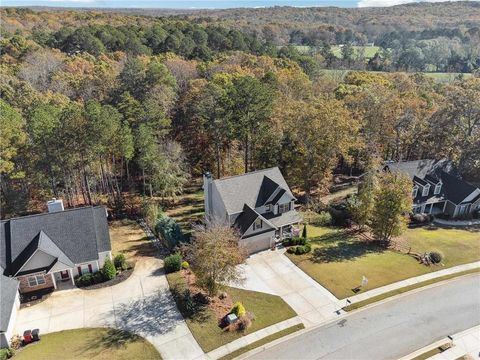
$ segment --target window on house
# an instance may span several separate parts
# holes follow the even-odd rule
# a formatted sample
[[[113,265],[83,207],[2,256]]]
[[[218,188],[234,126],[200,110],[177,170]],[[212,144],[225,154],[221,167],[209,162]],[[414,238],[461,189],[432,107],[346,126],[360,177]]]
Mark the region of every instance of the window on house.
[[[272,211],[272,206],[273,205],[269,204],[265,206],[265,211],[268,212]]]
[[[416,186],[415,186],[412,191],[412,196],[414,199],[417,195],[418,191],[418,187]]]
[[[440,194],[442,185],[441,183],[440,183],[436,185],[435,188],[434,193],[435,195]]]
[[[254,223],[253,226],[253,230],[261,229],[263,225],[263,221],[259,218],[257,218]]]
[[[35,275],[37,276],[32,276],[28,277],[28,282],[30,287],[36,286],[38,285],[42,285],[46,283],[44,276],[45,275]]]
[[[422,192],[422,196],[427,196],[429,192],[430,186],[428,185],[424,187]]]
[[[283,213],[289,211],[290,209],[290,203],[285,203],[283,204],[279,204],[279,213]]]

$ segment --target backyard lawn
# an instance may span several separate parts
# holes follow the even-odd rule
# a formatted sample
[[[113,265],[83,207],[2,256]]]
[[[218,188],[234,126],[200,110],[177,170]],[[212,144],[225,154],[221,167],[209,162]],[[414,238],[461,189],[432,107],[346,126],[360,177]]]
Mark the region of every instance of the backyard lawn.
[[[259,292],[251,291],[235,288],[228,287],[224,290],[232,297],[233,302],[239,301],[244,305],[247,312],[251,312],[255,315],[255,319],[250,327],[245,334],[251,333],[285,320],[297,315],[294,310],[278,296]],[[218,324],[218,320],[213,311],[206,306],[198,310],[192,315],[185,312],[183,304],[178,304],[178,307],[186,320],[188,326],[196,340],[204,351],[208,352],[237,339],[243,336],[242,331],[234,331],[230,332],[222,330]],[[171,288],[177,293],[186,288],[185,280],[179,272],[166,275]],[[176,296],[177,304],[180,300]]]
[[[84,329],[69,330],[43,335],[42,334],[40,342],[32,344],[22,350],[17,352],[14,359],[23,360],[29,359],[44,360],[58,359],[67,360],[108,360],[112,359],[119,360],[139,360],[144,359],[159,360],[163,359],[152,344],[140,337],[124,331],[105,328],[86,328]]]
[[[191,189],[191,191],[185,193],[178,197],[174,204],[164,207],[164,210],[167,215],[177,221],[182,228],[183,232],[188,235],[192,229],[192,224],[204,217],[204,199],[202,190],[198,190],[198,185]]]
[[[408,242],[414,252],[422,252],[436,250],[441,252],[444,256],[443,265],[427,266],[418,263],[416,259],[408,255],[383,249],[374,244],[355,239],[343,231],[338,229],[316,227],[308,225],[308,237],[312,238],[312,252],[304,255],[286,254],[292,261],[311,277],[331,291],[338,298],[345,298],[353,295],[361,284],[362,276],[367,276],[368,284],[360,289],[365,291],[415,276],[453,266],[480,260],[480,230],[456,230],[444,229],[428,230],[423,228],[417,229],[409,229],[403,236]]]
[[[113,256],[123,253],[129,263],[135,263],[140,257],[147,256],[151,256],[155,255],[155,249],[151,241],[149,241],[144,232],[134,220],[119,220],[111,223],[109,227]]]

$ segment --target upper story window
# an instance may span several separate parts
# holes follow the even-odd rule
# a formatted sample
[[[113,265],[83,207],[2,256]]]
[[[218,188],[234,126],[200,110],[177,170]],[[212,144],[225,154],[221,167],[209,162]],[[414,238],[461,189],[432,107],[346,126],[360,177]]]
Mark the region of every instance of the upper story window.
[[[435,195],[440,194],[442,185],[442,183],[437,183],[439,184],[436,184],[434,191],[434,193]]]
[[[28,282],[30,287],[36,286],[38,285],[42,285],[46,283],[45,279],[43,275],[35,275],[37,276],[32,276],[28,277]]]
[[[278,211],[279,213],[283,213],[289,211],[290,209],[290,202],[282,204],[279,204]]]
[[[415,185],[412,191],[412,196],[414,199],[417,195],[418,191],[418,187],[416,186]]]
[[[257,218],[254,223],[253,226],[253,230],[261,229],[263,226],[263,221],[259,218]]]
[[[269,204],[265,206],[265,211],[268,212],[272,211],[272,206],[273,205]]]
[[[430,187],[431,186],[427,184],[427,185],[423,187],[422,196],[427,196],[429,192]]]

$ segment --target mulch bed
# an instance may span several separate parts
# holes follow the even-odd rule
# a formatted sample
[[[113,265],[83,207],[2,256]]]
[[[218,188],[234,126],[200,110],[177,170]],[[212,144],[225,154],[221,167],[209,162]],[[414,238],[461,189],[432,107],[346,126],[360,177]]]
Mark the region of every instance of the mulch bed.
[[[40,303],[44,301],[53,293],[54,289],[53,286],[52,288],[44,289],[24,294],[21,294],[20,299],[20,308],[23,308],[32,306]]]
[[[197,294],[201,294],[209,299],[208,308],[213,311],[220,324],[227,314],[229,314],[233,306],[233,301],[231,297],[228,293],[224,293],[225,297],[221,299],[217,296],[211,297],[208,296],[207,293],[196,284],[196,277],[194,273],[189,270],[181,270],[181,274],[190,290],[193,297]]]
[[[130,277],[134,270],[134,266],[132,266],[132,267],[128,269],[123,271],[114,278],[110,280],[100,283],[87,286],[83,287],[79,287],[80,289],[85,290],[91,290],[109,287],[110,286],[115,285],[124,281]]]

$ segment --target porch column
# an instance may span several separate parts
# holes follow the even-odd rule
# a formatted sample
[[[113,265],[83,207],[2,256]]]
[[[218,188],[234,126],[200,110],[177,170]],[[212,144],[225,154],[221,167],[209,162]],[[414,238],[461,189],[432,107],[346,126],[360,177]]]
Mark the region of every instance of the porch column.
[[[446,205],[447,205],[447,201],[445,199],[444,204],[443,211],[441,212],[445,213]]]
[[[57,286],[55,278],[54,273],[51,273],[50,276],[51,276],[55,291],[57,288]]]
[[[68,271],[69,271],[72,284],[75,286],[74,278],[72,269],[68,269]]]

